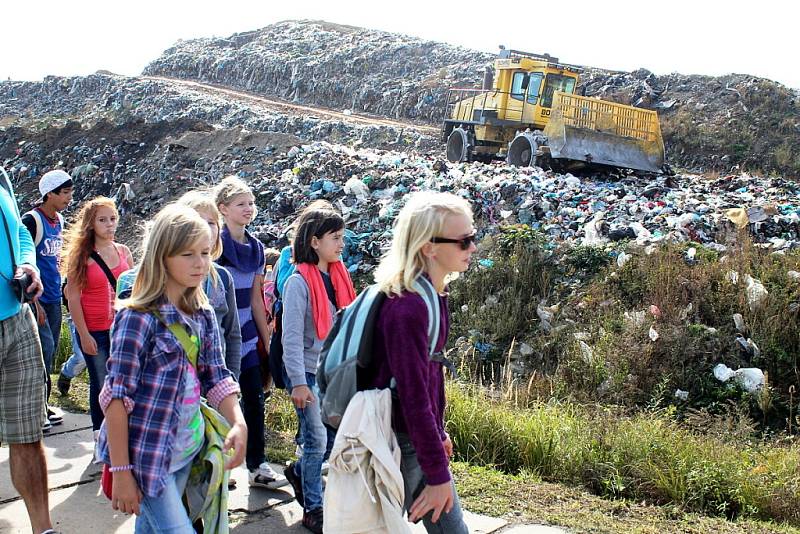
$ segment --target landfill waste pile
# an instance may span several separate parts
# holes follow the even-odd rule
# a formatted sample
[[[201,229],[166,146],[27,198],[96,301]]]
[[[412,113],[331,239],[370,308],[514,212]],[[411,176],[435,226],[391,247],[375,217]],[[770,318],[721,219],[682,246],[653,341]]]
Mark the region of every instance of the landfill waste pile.
[[[282,97],[289,100],[398,118],[439,120],[446,90],[449,86],[472,87],[480,84],[485,66],[494,55],[403,35],[318,21],[283,21],[252,32],[235,34],[227,38],[206,38],[180,41],[147,66],[143,74],[198,80]]]
[[[39,175],[57,165],[65,166],[76,178],[78,200],[99,194],[122,195],[124,210],[138,218],[149,218],[166,200],[192,188],[216,183],[227,174],[236,174],[248,180],[256,192],[260,211],[254,230],[267,243],[279,244],[297,210],[312,200],[325,197],[336,205],[348,221],[346,260],[352,270],[370,271],[389,238],[390,224],[409,192],[422,189],[449,190],[470,200],[475,208],[480,235],[496,233],[500,225],[522,223],[545,234],[554,246],[592,245],[605,247],[613,253],[618,242],[633,242],[645,248],[662,242],[693,241],[722,252],[738,228],[749,228],[758,242],[776,252],[800,247],[800,210],[795,183],[779,178],[762,178],[741,173],[710,180],[698,175],[679,175],[673,188],[665,187],[663,178],[655,182],[634,176],[616,182],[558,174],[535,167],[518,168],[499,163],[449,163],[433,154],[380,150],[319,142],[305,144],[297,136],[212,128],[199,120],[148,124],[142,121],[118,126],[103,122],[84,130],[76,123],[27,137],[24,129],[7,129],[0,137],[0,154],[25,200],[33,201]]]
[[[430,132],[378,122],[371,123],[325,118],[313,113],[294,113],[263,105],[256,100],[233,98],[227,93],[193,87],[174,81],[96,73],[85,77],[47,77],[41,82],[0,82],[0,127],[7,128],[13,126],[39,129],[55,125],[60,126],[71,120],[90,126],[103,119],[115,124],[139,120],[149,123],[178,121],[184,119],[199,120],[216,127],[229,128],[241,127],[253,131],[284,133],[295,135],[307,141],[323,139],[334,142],[385,148],[415,147],[423,149],[435,146],[435,141]]]
[[[492,54],[396,34],[317,21],[285,21],[251,32],[235,34],[227,38],[207,38],[180,41],[145,68],[145,74],[196,80],[336,109],[436,122],[441,120],[448,87],[480,87],[485,66],[495,58]],[[715,170],[727,173],[737,165],[743,170],[759,169],[797,176],[800,170],[800,93],[775,82],[739,73],[720,77],[674,74],[658,76],[643,68],[629,73],[586,67],[581,79],[587,95],[656,110],[660,117],[669,163],[695,173]],[[506,46],[559,55],[549,44],[533,42],[528,44],[506,42]],[[571,58],[559,58],[569,63]]]

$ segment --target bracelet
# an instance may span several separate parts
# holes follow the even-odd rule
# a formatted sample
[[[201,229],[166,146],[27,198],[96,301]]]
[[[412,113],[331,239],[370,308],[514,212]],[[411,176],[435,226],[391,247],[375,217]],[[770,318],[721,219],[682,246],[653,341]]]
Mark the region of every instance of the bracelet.
[[[113,473],[115,472],[128,471],[133,470],[134,466],[131,464],[127,464],[129,465],[115,466],[111,466],[109,467],[109,471]]]

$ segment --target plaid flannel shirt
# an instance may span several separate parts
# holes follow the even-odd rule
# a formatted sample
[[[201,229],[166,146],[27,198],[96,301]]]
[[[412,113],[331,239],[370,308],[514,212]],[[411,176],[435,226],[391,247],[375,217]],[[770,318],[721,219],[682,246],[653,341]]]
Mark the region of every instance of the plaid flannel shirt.
[[[152,314],[125,308],[117,313],[112,330],[111,347],[107,374],[99,399],[104,412],[113,399],[121,399],[128,414],[129,442],[129,458],[134,467],[133,473],[142,492],[151,497],[160,495],[168,478],[173,445],[178,429],[180,407],[184,390],[183,381],[190,364],[180,343],[161,321]],[[194,314],[193,319],[200,326],[200,332],[195,332],[201,341],[197,373],[203,392],[211,406],[218,408],[220,402],[229,395],[239,393],[239,387],[224,364],[218,327],[213,310],[205,309]],[[167,324],[178,322],[188,328],[187,322],[172,304],[166,302],[159,305],[159,312]],[[100,462],[110,464],[106,422],[101,427],[97,448]]]

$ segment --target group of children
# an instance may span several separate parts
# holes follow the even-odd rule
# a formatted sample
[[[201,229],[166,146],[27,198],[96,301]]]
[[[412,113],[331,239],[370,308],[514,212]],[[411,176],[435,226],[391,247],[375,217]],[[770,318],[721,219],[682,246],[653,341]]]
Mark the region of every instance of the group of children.
[[[110,473],[112,507],[137,516],[136,532],[194,532],[200,527],[181,502],[196,477],[189,474],[209,456],[209,435],[220,434],[225,470],[246,462],[251,486],[273,487],[282,481],[265,458],[265,399],[263,354],[269,351],[275,383],[286,388],[297,413],[299,458],[283,471],[304,511],[302,524],[313,532],[323,532],[323,467],[336,432],[322,422],[316,375],[322,346],[337,312],[355,300],[357,294],[342,258],[345,221],[328,202],[316,201],[303,210],[292,226],[293,240],[273,268],[267,268],[264,245],[246,230],[257,214],[254,194],[240,178],[226,177],[211,191],[192,191],[161,210],[148,225],[137,264],[128,248],[114,241],[119,216],[112,200],[101,196],[85,203],[66,235],[62,272],[66,273],[65,296],[90,376],[90,412],[97,435],[96,455]],[[411,521],[423,520],[428,532],[466,532],[448,465],[454,447],[444,428],[444,381],[442,363],[428,358],[428,309],[413,285],[423,276],[438,292],[440,314],[437,352],[445,346],[449,329],[446,287],[451,275],[465,271],[475,248],[471,209],[466,201],[448,193],[418,193],[410,196],[395,222],[392,244],[376,270],[376,283],[387,296],[374,333],[375,366],[370,370],[369,387],[395,389],[392,422],[401,450],[407,509]],[[272,310],[264,303],[265,274],[277,300]],[[226,510],[216,510],[220,526],[227,521]],[[207,509],[202,516],[210,532],[209,516]],[[227,424],[215,422],[214,414],[221,415]]]

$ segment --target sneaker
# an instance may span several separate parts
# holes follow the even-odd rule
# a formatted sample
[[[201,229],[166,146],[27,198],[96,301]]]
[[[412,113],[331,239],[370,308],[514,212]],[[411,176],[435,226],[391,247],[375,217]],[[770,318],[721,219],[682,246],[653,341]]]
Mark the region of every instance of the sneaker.
[[[54,426],[59,425],[63,423],[63,415],[56,412],[48,406],[47,409],[47,417],[51,425]]]
[[[52,425],[49,420],[45,420],[45,421],[42,426],[42,433],[45,434],[49,433],[52,429]]]
[[[322,534],[323,530],[323,508],[319,508],[309,511],[304,511],[302,522],[303,526],[315,534]]]
[[[63,374],[64,373],[60,373],[57,382],[57,388],[61,396],[68,396],[69,391],[71,383],[71,379]]]
[[[283,484],[282,477],[270,467],[268,463],[266,461],[260,465],[258,469],[249,471],[249,485],[252,487],[259,487],[271,489],[275,489]]]
[[[296,462],[293,462],[284,468],[284,475],[286,479],[292,487],[295,495],[295,498],[300,506],[304,506],[304,498],[301,477],[297,475],[295,470]]]

